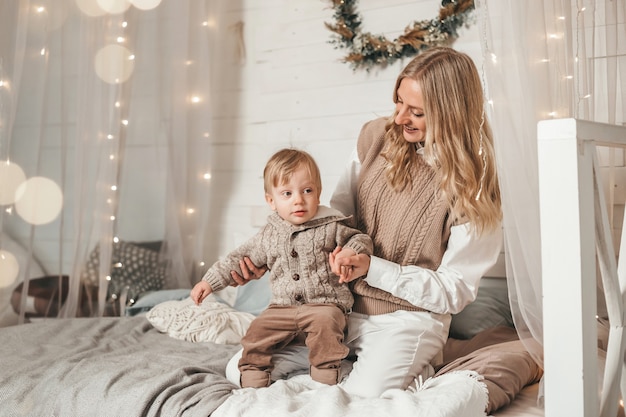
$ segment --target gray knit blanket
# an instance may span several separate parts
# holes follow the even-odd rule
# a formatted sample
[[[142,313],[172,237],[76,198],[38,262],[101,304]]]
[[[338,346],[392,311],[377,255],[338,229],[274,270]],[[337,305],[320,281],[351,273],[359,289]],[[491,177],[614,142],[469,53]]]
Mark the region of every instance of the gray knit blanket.
[[[175,339],[157,331],[144,317],[128,318],[98,318],[60,319],[9,327],[0,328],[0,416],[58,416],[62,417],[135,416],[208,416],[230,396],[234,386],[224,378],[225,365],[239,346],[208,343],[193,343]]]

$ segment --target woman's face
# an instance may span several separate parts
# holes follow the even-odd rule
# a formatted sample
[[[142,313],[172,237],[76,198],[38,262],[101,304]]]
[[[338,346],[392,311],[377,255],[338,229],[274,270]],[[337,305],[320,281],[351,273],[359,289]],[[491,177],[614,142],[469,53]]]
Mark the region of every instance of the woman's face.
[[[426,123],[423,104],[423,100],[421,88],[418,82],[410,78],[403,78],[401,81],[397,91],[397,97],[396,108],[397,114],[394,120],[396,124],[403,127],[403,136],[406,141],[413,143],[424,142],[426,133]]]

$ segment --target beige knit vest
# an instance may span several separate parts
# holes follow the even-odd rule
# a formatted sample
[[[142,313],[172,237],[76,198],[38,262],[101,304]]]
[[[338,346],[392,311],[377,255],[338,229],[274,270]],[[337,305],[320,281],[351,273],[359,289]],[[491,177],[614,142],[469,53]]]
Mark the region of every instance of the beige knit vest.
[[[371,236],[374,244],[374,255],[401,265],[415,265],[434,270],[439,266],[450,235],[450,227],[449,208],[439,192],[435,171],[419,157],[419,163],[412,167],[412,185],[399,192],[392,189],[385,175],[386,160],[380,155],[384,145],[385,119],[380,118],[365,125],[358,140],[357,148],[361,162],[361,168],[358,185],[357,216],[358,228]],[[414,305],[387,292],[370,286],[363,279],[353,281],[352,288],[355,298],[353,311],[372,315],[392,312],[397,310],[424,311],[421,307]]]

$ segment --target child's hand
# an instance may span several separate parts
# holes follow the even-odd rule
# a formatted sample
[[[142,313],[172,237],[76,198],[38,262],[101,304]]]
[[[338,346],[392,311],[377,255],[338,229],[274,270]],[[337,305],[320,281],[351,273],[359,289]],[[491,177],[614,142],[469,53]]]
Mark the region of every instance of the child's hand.
[[[196,305],[199,305],[206,297],[212,293],[212,289],[210,285],[205,281],[201,281],[195,285],[191,291],[190,295],[192,300],[194,301]]]
[[[353,249],[337,247],[329,256],[329,261],[332,271],[339,276],[339,283],[347,283],[357,278],[366,274],[369,268],[369,255],[358,255]]]

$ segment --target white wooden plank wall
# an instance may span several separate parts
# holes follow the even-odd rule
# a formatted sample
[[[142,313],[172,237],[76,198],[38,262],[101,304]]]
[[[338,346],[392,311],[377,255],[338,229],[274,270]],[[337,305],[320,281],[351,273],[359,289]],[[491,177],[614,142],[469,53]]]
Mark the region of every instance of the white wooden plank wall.
[[[322,201],[326,204],[355,144],[362,123],[377,116],[387,115],[393,110],[392,89],[397,75],[406,62],[398,62],[385,69],[374,68],[370,72],[356,71],[340,60],[347,51],[335,49],[329,42],[332,34],[323,23],[332,21],[333,11],[328,1],[294,0],[244,0],[241,6],[230,8],[227,25],[243,20],[246,61],[233,67],[223,85],[223,116],[215,128],[222,133],[236,131],[236,135],[222,135],[215,153],[229,155],[234,159],[220,158],[214,187],[220,187],[220,178],[224,178],[230,189],[224,191],[223,219],[215,219],[215,226],[221,228],[221,238],[213,252],[219,255],[227,252],[264,222],[266,212],[261,176],[264,163],[273,152],[284,146],[297,146],[310,152],[319,162],[324,187]],[[383,34],[393,40],[413,21],[436,18],[441,1],[429,0],[363,0],[357,3],[363,18],[362,31]],[[454,47],[468,53],[479,63],[481,59],[478,23],[462,29]]]

